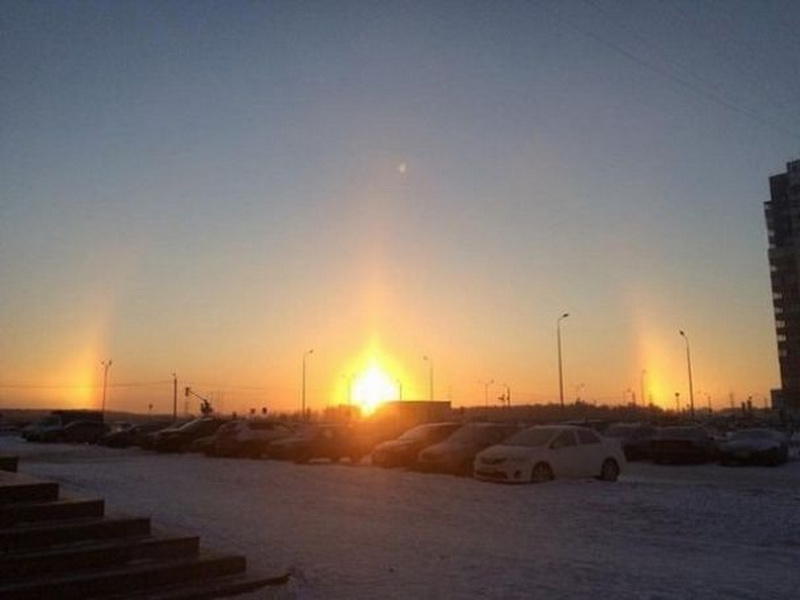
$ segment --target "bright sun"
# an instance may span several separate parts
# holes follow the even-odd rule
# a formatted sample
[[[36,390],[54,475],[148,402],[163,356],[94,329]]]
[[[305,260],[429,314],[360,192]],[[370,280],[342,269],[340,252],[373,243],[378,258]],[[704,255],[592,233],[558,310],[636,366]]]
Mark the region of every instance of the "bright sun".
[[[381,403],[399,398],[399,389],[398,384],[376,365],[372,364],[355,379],[353,386],[353,401],[366,413],[371,413]]]

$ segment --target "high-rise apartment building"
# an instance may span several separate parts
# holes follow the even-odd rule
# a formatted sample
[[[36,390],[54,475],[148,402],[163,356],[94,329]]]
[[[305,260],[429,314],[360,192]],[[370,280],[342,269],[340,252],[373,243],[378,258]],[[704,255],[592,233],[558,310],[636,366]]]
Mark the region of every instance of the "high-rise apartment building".
[[[800,159],[787,164],[787,171],[770,177],[770,200],[764,203],[769,245],[768,255],[769,259],[781,381],[781,388],[772,391],[772,403],[774,408],[800,408],[800,194]]]

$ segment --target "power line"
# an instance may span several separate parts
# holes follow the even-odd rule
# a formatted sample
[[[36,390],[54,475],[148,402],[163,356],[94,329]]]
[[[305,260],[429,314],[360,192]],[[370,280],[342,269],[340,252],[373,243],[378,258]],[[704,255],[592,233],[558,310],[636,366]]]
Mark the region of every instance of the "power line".
[[[539,5],[552,15],[566,27],[575,31],[616,52],[641,66],[669,79],[694,93],[737,113],[741,114],[762,125],[787,136],[800,140],[800,133],[788,129],[762,116],[757,112],[749,108],[741,106],[725,98],[716,92],[697,85],[682,75],[676,73],[671,70],[639,56],[616,43],[608,40],[595,32],[583,28],[564,18],[560,14],[544,4]],[[592,6],[587,0],[582,1]]]
[[[102,384],[32,384],[28,383],[12,384],[0,383],[0,389],[98,389],[102,387]],[[128,382],[107,384],[108,388],[122,388],[145,387],[164,385],[173,383],[170,379],[161,381],[139,382]]]

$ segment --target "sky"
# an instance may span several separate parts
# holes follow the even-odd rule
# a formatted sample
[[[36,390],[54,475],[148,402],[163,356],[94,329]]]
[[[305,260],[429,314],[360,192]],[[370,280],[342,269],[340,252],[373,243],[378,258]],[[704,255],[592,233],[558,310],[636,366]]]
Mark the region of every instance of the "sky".
[[[508,384],[514,403],[557,400],[556,320],[561,313],[565,396],[617,404],[634,393],[671,408],[675,391],[688,398],[684,329],[690,342],[696,402],[721,407],[752,395],[758,404],[779,382],[763,213],[769,177],[800,156],[800,7],[796,2],[587,0],[568,2],[5,2],[0,7],[0,406],[95,407],[100,404],[104,360],[111,359],[107,407],[122,410],[172,410],[172,375],[225,410],[296,409],[301,401],[302,363],[306,356],[308,405],[315,409],[347,400],[352,377],[375,365],[403,387],[404,399],[427,398],[432,365],[435,397],[460,405],[483,404],[487,380],[492,403]]]

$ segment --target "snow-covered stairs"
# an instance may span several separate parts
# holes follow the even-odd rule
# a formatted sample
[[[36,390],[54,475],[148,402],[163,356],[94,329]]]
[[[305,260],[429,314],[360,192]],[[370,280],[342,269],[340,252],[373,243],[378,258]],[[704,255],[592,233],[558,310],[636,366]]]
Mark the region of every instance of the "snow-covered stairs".
[[[130,598],[162,598],[166,600],[195,600],[218,597],[255,590],[265,585],[285,582],[286,576],[275,578],[253,578],[246,575],[246,561],[243,556],[212,553],[201,550],[198,537],[153,533],[149,518],[122,516],[106,516],[104,502],[98,499],[60,499],[58,484],[33,478],[23,474],[0,470],[0,598],[11,600]]]

